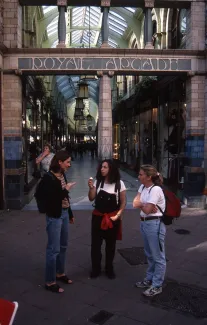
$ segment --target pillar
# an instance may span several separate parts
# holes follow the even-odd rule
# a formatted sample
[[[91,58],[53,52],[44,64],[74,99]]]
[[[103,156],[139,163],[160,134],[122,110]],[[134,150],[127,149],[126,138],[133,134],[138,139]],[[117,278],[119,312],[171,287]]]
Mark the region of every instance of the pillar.
[[[57,46],[57,47],[64,48],[66,47],[65,40],[66,42],[66,24],[65,13],[67,10],[67,0],[58,0],[57,3],[59,12],[58,25],[58,36],[59,42]]]
[[[145,49],[153,49],[152,36],[153,31],[152,20],[152,9],[154,6],[154,0],[145,0],[145,19],[144,26],[145,32],[144,30],[145,40]]]
[[[189,207],[193,207],[204,208],[205,204],[205,197],[202,195],[205,184],[204,163],[204,150],[205,128],[205,76],[197,76],[192,74],[192,76],[187,79],[186,86],[186,103],[187,107],[186,112],[186,148],[185,148],[187,160],[187,165],[185,168],[185,176],[184,193],[186,200],[186,202]]]
[[[3,140],[2,147],[2,156],[4,175],[4,179],[3,183],[4,189],[4,195],[6,203],[4,207],[8,208],[19,209],[23,206],[24,200],[24,171],[22,167],[22,147],[23,149],[22,140],[22,83],[19,75],[11,74],[5,74],[1,76],[2,94],[2,114],[1,118],[2,126],[2,136]],[[4,1],[3,16],[3,45],[9,48],[22,48],[22,8],[19,4],[19,0],[11,0],[9,1]],[[3,63],[3,68],[6,68],[6,59]]]
[[[205,6],[205,2],[203,1],[199,1],[199,0],[195,2],[191,2],[191,7],[187,11],[187,28],[186,43],[186,47],[187,49],[196,50],[205,50],[205,11],[206,13]]]
[[[188,206],[193,207],[204,208],[205,206],[206,196],[201,195],[205,193],[207,196],[207,183],[205,184],[207,181],[207,131],[205,123],[206,115],[205,95],[206,81],[205,76],[195,75],[192,73],[188,79],[186,85],[187,107],[186,132],[186,155],[188,159],[188,163],[185,169],[185,176],[184,193]],[[186,48],[190,50],[205,50],[205,1],[199,1],[191,2],[191,7],[187,11],[187,25],[186,44]],[[191,188],[191,193],[195,192],[195,194],[191,196],[185,194]],[[202,183],[203,187],[203,193],[202,190]]]
[[[110,47],[108,43],[109,33],[109,14],[110,4],[110,0],[102,0],[101,3],[101,10],[103,14],[102,19],[101,33],[102,39],[102,43],[101,47]]]
[[[21,78],[16,75],[3,75],[3,110],[2,114],[4,145],[4,170],[5,178],[4,182],[5,190],[6,208],[17,209],[21,209],[24,203],[24,171],[22,165],[22,119],[22,85]]]
[[[19,4],[19,0],[11,0],[9,1],[4,1],[3,18],[3,42],[6,47],[11,48],[21,48],[22,46],[22,8]]]
[[[3,43],[3,2],[4,1],[0,0],[0,44]]]
[[[112,127],[112,116],[111,93],[111,81],[110,77],[106,74],[103,74],[103,72],[98,72],[98,76],[102,78],[100,78],[99,89],[99,109],[98,132],[98,158],[101,160],[106,158],[107,159],[111,159],[113,155],[113,143],[112,134],[113,136]]]
[[[204,124],[204,128],[205,132],[204,137],[204,164],[205,180],[205,186],[204,193],[207,197],[207,108],[206,110],[205,108]],[[204,99],[205,103],[204,103],[206,109],[207,106],[207,77],[205,77],[205,94]]]

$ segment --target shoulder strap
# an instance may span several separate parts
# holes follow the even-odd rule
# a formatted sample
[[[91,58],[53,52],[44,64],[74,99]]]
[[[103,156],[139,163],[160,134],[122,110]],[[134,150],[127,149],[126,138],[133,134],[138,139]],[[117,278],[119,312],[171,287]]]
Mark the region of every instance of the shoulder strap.
[[[51,171],[50,170],[47,174],[48,174],[54,181],[55,177]]]
[[[68,181],[67,180],[65,173],[63,173],[63,176],[66,183],[66,185]]]
[[[117,181],[115,185],[115,193],[118,191],[120,194],[121,185],[121,181]]]
[[[104,180],[100,181],[97,181],[96,186],[96,191],[98,189],[100,184],[101,184],[100,188],[103,188],[104,186]]]
[[[150,188],[149,193],[150,193],[153,187],[157,185],[154,185]]]
[[[149,193],[150,193],[153,187],[157,185],[154,185],[150,188]],[[145,186],[143,185],[141,193],[142,193],[143,189],[144,191]]]

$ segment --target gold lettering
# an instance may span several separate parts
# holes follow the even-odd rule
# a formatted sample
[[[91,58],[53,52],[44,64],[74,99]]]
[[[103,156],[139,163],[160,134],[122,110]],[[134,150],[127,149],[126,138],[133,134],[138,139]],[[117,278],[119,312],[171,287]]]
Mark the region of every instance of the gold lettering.
[[[169,70],[167,68],[167,64],[166,59],[159,59],[159,69],[162,70]],[[161,64],[164,63],[164,68],[161,67]]]
[[[121,58],[121,68],[126,69],[130,67],[130,63],[128,59],[124,58]],[[125,60],[127,64],[125,66],[123,63],[124,59]]]
[[[64,69],[63,64],[65,63],[66,59],[67,58],[56,58],[57,62],[57,64],[59,63],[59,65],[57,65],[57,66],[56,69]]]
[[[152,65],[150,59],[146,59],[144,62],[142,61],[143,62],[142,66],[144,70],[152,70]]]
[[[141,59],[136,59],[138,58],[134,59],[131,61],[131,68],[134,70],[141,70]],[[135,67],[135,64],[137,64],[137,67]]]
[[[178,70],[178,59],[170,59],[170,70]]]
[[[33,61],[33,69],[38,69],[36,70],[41,69],[42,69],[43,65],[43,60],[42,62],[43,59],[38,58],[34,58]]]
[[[106,69],[110,69],[117,70],[117,66],[115,60],[115,58],[111,58],[113,59],[108,59],[110,60],[106,62]],[[108,66],[111,65],[112,65],[112,67]]]
[[[54,69],[55,65],[55,60],[52,58],[46,58],[44,61],[44,65],[45,69],[52,70]]]
[[[71,58],[70,60],[69,58],[66,64],[66,69],[71,70],[75,70],[73,69],[77,70],[77,65],[75,60],[73,59],[75,58]],[[72,65],[76,68],[73,68],[70,66],[68,65]]]

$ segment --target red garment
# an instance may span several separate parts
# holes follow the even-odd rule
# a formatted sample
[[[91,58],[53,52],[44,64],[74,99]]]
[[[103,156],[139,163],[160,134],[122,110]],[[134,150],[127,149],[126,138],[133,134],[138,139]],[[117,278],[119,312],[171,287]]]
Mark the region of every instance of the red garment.
[[[110,213],[104,213],[104,214],[95,209],[94,209],[92,213],[94,215],[98,216],[102,216],[101,228],[102,230],[106,230],[112,228],[113,228],[113,223],[111,219],[109,218],[115,216],[118,212],[118,210]],[[122,240],[122,220],[120,220],[120,224],[118,230],[116,239],[118,240]]]

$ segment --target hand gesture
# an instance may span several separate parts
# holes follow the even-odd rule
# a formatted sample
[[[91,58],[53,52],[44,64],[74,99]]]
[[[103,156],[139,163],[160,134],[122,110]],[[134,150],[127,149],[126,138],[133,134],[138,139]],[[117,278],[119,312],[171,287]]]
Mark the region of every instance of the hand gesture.
[[[88,181],[88,184],[89,188],[93,189],[92,188],[94,187],[93,180],[91,177]]]
[[[112,220],[113,221],[114,221],[118,220],[119,216],[117,215],[114,216],[109,218]]]
[[[157,213],[158,209],[157,206],[153,206],[152,212],[150,213]]]
[[[142,204],[140,200],[140,195],[138,195],[134,198],[133,203],[133,207],[135,208],[139,208],[143,205]]]
[[[70,182],[72,183],[67,183],[67,184],[65,188],[69,191],[76,183],[77,182]]]
[[[49,148],[46,148],[43,152],[43,156],[46,157],[49,153]]]

